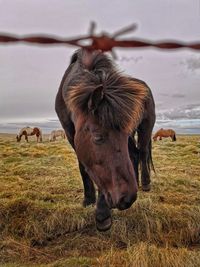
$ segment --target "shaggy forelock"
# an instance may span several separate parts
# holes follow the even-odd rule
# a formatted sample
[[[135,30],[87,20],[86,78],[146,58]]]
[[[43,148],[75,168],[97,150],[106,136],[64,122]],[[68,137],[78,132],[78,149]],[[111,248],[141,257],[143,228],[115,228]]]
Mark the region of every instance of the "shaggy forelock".
[[[96,57],[92,63],[92,71],[84,70],[82,74],[73,79],[73,83],[68,85],[68,92],[66,96],[65,101],[69,109],[72,113],[77,112],[86,115],[90,114],[96,118],[101,125],[109,128],[120,129],[124,129],[130,132],[137,128],[143,114],[144,102],[148,94],[148,89],[145,83],[121,74],[114,66],[110,66],[111,62],[105,55],[101,54],[96,56]],[[90,110],[88,103],[91,96],[98,86],[103,86],[103,98],[95,110]]]

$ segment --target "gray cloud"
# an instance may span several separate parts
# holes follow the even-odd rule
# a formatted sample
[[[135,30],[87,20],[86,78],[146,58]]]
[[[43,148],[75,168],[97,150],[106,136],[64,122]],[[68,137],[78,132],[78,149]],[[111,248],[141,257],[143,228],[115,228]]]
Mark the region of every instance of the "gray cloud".
[[[124,62],[122,61],[127,62],[131,61],[137,64],[139,62],[144,58],[141,56],[134,57],[132,56],[126,57],[128,56],[122,56],[117,60],[120,62]]]
[[[161,93],[158,95],[162,96],[167,97],[171,96],[169,94],[165,93]]]
[[[157,120],[170,120],[191,119],[200,119],[200,103],[196,103],[198,104],[193,104],[185,105],[167,110],[163,110],[157,111]]]
[[[189,58],[185,60],[183,60],[180,62],[180,66],[181,65],[187,66],[185,67],[190,71],[199,71],[200,69],[200,57],[191,57],[193,58]]]
[[[160,93],[162,94],[158,94],[163,97],[167,97],[180,98],[184,98],[185,96],[185,94],[177,93],[170,95],[172,94],[164,93]]]
[[[179,98],[184,98],[186,96],[183,94],[175,93],[177,94],[173,94],[172,97]]]

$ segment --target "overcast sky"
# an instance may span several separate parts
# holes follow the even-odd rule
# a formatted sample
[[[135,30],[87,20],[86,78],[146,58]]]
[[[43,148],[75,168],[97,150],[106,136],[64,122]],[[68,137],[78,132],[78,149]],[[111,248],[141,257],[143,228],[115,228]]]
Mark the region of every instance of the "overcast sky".
[[[51,34],[63,37],[74,37],[78,35],[87,34],[90,22],[94,20],[97,24],[97,33],[103,31],[114,32],[135,22],[138,26],[136,31],[122,38],[143,38],[153,40],[173,39],[187,42],[194,41],[200,41],[200,0],[124,0],[78,0],[0,0],[0,32],[18,34]],[[54,109],[55,96],[64,72],[68,65],[71,54],[77,48],[66,46],[52,46],[19,44],[0,45],[0,121],[14,121],[23,119],[42,118],[52,118],[56,117]],[[157,111],[170,110],[175,113],[186,108],[197,110],[200,106],[200,52],[185,49],[170,51],[158,50],[150,48],[147,49],[115,49],[118,56],[118,63],[120,69],[134,77],[142,79],[147,82],[152,89],[156,103]]]

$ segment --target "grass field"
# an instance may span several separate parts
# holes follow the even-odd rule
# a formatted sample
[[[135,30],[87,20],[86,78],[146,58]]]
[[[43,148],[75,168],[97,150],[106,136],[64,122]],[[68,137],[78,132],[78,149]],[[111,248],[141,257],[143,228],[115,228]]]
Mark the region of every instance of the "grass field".
[[[176,143],[167,139],[153,143],[153,155],[156,174],[152,173],[152,190],[149,194],[139,190],[138,200],[131,208],[125,211],[113,210],[113,224],[112,229],[102,234],[96,230],[94,218],[94,207],[82,208],[83,188],[77,165],[76,157],[71,147],[62,140],[49,143],[47,137],[43,143],[36,143],[33,137],[29,143],[16,143],[14,135],[0,134],[0,266],[6,267],[41,266],[57,267],[92,266],[112,267],[116,266],[135,267],[200,267],[200,136],[178,136]]]

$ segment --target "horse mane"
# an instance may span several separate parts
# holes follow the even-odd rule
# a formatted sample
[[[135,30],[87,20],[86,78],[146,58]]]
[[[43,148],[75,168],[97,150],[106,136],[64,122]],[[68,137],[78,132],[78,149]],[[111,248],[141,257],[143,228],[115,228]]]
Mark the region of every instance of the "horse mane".
[[[85,60],[83,52],[78,54],[77,59],[82,71],[69,82],[67,92],[64,99],[66,104],[71,112],[80,112],[86,115],[90,114],[99,120],[97,121],[103,126],[116,129],[125,129],[131,132],[136,129],[141,119],[144,109],[144,102],[148,94],[148,86],[143,82],[124,75],[118,70],[109,57],[104,54],[96,52],[90,60]],[[102,86],[103,96],[97,107],[91,111],[89,102],[94,91]]]

